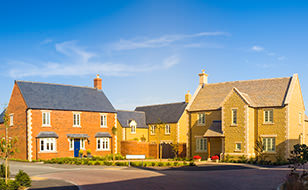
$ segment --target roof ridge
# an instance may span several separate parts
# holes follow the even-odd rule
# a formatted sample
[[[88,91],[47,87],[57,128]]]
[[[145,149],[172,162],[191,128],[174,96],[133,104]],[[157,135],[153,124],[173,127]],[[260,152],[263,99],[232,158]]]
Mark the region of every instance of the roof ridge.
[[[64,86],[76,87],[81,88],[86,88],[95,89],[97,88],[84,86],[75,85],[61,84],[56,83],[42,82],[27,81],[20,80],[16,80],[16,82],[30,83],[43,84],[53,85]]]
[[[288,78],[289,79],[293,77],[280,77],[278,78],[272,78],[258,79],[244,80],[230,81],[221,82],[215,83],[207,83],[205,86],[211,85],[222,84],[228,83],[241,82],[257,81],[267,80],[280,79],[286,79]]]
[[[183,101],[181,102],[168,103],[160,104],[155,104],[142,106],[138,106],[135,108],[148,107],[154,106],[167,105],[174,104],[185,103],[185,101]]]
[[[146,113],[143,111],[138,111],[126,110],[116,109],[116,111],[120,111],[129,112],[133,112]]]

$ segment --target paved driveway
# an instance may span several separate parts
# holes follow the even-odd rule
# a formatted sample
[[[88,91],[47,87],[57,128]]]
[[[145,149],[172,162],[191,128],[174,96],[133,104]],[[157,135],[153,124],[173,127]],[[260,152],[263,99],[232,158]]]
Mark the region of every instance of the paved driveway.
[[[178,190],[185,189],[229,189],[233,190],[259,189],[266,190],[275,189],[281,183],[288,172],[286,168],[272,168],[268,169],[252,168],[235,165],[205,165],[197,167],[191,167],[176,169],[167,169],[161,170],[118,167],[86,166],[54,165],[50,165],[29,163],[11,162],[11,167],[14,172],[19,168],[26,171],[32,176],[36,176],[45,179],[52,179],[56,181],[50,181],[49,185],[50,189],[60,189],[57,181],[67,182],[65,189],[70,189],[76,184],[83,190],[111,189],[115,190],[148,189],[174,189]]]

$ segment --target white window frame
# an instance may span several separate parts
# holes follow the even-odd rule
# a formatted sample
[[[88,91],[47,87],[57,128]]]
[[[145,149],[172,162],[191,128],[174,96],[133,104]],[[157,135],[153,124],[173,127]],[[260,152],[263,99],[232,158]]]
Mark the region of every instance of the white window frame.
[[[197,137],[196,140],[196,152],[206,152],[207,150],[207,138]]]
[[[109,151],[110,149],[110,138],[106,137],[101,137],[103,138],[96,138],[96,150],[99,151]]]
[[[200,125],[204,125],[205,123],[205,113],[199,113],[198,116],[198,124]]]
[[[81,127],[81,113],[73,113],[73,127]],[[75,117],[76,115],[76,119],[75,121]]]
[[[53,152],[57,152],[57,142],[56,138],[39,138],[39,147],[40,153],[46,153]],[[42,147],[42,142],[43,144],[43,150]]]
[[[231,125],[235,126],[238,125],[238,119],[237,114],[238,116],[237,112],[238,114],[238,109],[236,108],[232,108],[231,111],[231,116],[232,122],[231,120]]]
[[[131,127],[131,132],[132,134],[136,134],[136,124],[132,124]]]
[[[71,138],[67,139],[69,140],[69,150],[74,150],[74,139],[76,138]],[[84,138],[80,138],[80,148],[81,150],[85,150],[85,145],[86,139]]]
[[[101,128],[107,128],[107,115],[105,114],[101,114],[100,117],[100,124]]]
[[[14,114],[10,114],[9,117],[9,126],[13,126],[14,124]]]
[[[51,126],[50,113],[51,112],[43,111],[42,114],[42,126],[46,127]],[[45,120],[45,124],[44,122]]]
[[[240,142],[236,142],[235,145],[235,151],[242,151],[242,143]],[[238,146],[236,145],[240,145],[240,149]]]
[[[154,125],[152,125],[150,130],[150,134],[153,135],[155,135],[156,126]]]
[[[267,124],[273,124],[274,122],[274,117],[273,112],[274,114],[273,109],[267,109],[269,110],[264,110],[264,115],[263,113],[264,119],[264,123]],[[266,116],[267,114],[267,118]]]
[[[169,124],[166,124],[165,127],[165,133],[166,135],[170,135],[171,133],[171,128]]]
[[[275,152],[276,150],[276,137],[262,137],[262,143],[264,151],[265,152]]]

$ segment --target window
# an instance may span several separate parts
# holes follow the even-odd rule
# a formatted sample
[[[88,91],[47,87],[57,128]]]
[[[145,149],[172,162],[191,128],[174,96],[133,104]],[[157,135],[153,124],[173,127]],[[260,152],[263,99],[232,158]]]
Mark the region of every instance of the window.
[[[302,114],[303,113],[299,112],[299,123],[301,126],[302,122]]]
[[[170,134],[171,130],[170,129],[170,125],[166,124],[168,125],[165,125],[165,134]]]
[[[136,126],[137,125],[133,124],[131,126],[131,133],[135,134],[136,132]]]
[[[45,126],[50,126],[50,112],[43,112],[42,115],[42,125]]]
[[[199,115],[198,113],[198,124],[205,124],[205,114],[204,113],[200,113]]]
[[[97,150],[110,150],[109,145],[109,138],[97,138]]]
[[[74,115],[73,122],[73,126],[76,126],[80,127],[80,115],[81,114],[77,113],[72,114]]]
[[[69,141],[69,150],[74,150],[74,143],[75,139],[74,138],[70,138]],[[80,139],[80,149],[85,150],[85,145],[86,139]]]
[[[155,126],[151,126],[151,131],[150,129],[151,135],[155,135]]]
[[[271,137],[267,138],[263,138],[263,148],[265,152],[275,152],[275,137]]]
[[[273,123],[273,110],[265,110],[264,113],[264,123]]]
[[[107,116],[105,115],[101,115],[101,127],[105,127],[106,129],[107,125]]]
[[[205,138],[196,138],[196,151],[203,152],[207,150],[207,139]]]
[[[237,125],[237,109],[232,109],[232,125]]]
[[[235,151],[241,151],[241,143],[236,143],[235,146]]]
[[[13,126],[14,122],[14,115],[12,114],[10,114],[10,126]]]
[[[56,138],[41,138],[40,141],[40,151],[43,152],[56,152]]]

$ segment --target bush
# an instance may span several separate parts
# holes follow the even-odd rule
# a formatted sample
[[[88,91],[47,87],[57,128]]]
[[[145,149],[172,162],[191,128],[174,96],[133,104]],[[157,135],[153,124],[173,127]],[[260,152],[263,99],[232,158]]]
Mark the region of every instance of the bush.
[[[5,178],[5,164],[1,164],[0,167],[0,177]],[[10,175],[10,171],[8,166],[8,178]]]
[[[21,185],[20,184],[17,180],[9,180],[7,186],[7,190],[18,190],[20,186],[23,186]],[[23,187],[25,187],[24,185]]]
[[[189,164],[189,166],[195,166],[195,164],[192,160]]]
[[[18,174],[16,175],[15,179],[18,183],[20,186],[29,187],[31,186],[31,180],[28,174],[22,170],[19,170]]]
[[[179,165],[178,162],[173,162],[174,167],[175,166],[178,166]]]

